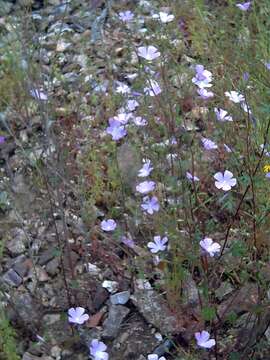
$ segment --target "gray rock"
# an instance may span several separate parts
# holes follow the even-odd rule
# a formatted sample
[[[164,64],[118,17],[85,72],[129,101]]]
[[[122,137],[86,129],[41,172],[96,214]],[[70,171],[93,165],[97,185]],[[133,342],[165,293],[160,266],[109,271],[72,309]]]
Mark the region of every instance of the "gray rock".
[[[108,298],[109,296],[109,295],[108,291],[104,288],[100,286],[97,286],[97,289],[93,299],[93,305],[96,311],[98,311],[100,308]]]
[[[170,340],[166,340],[156,348],[153,352],[153,353],[158,355],[158,357],[160,357],[164,355],[166,353],[170,351],[170,350],[173,346],[173,342]]]
[[[113,342],[110,355],[113,360],[133,359],[135,360],[144,359],[143,354],[147,357],[146,354],[149,354],[158,345],[157,340],[149,327],[144,320],[138,313],[134,313],[130,319],[120,331],[117,337]]]
[[[196,284],[191,275],[192,274],[186,274],[182,287],[183,293],[184,304],[186,305],[190,305],[194,306],[199,305],[199,297],[198,290]]]
[[[19,315],[23,321],[27,324],[31,326],[36,325],[39,323],[40,315],[40,309],[37,304],[33,301],[32,297],[27,293],[22,293],[13,298],[13,305],[15,310]]]
[[[13,260],[12,264],[12,268],[16,271],[19,276],[23,278],[25,276],[26,276],[32,265],[32,263],[30,259],[27,259],[25,255],[21,255],[19,256]]]
[[[13,287],[17,287],[22,284],[22,279],[13,269],[9,269],[2,277],[2,280],[8,285]]]
[[[41,358],[31,354],[32,353],[27,352],[23,354],[22,360],[40,360]]]
[[[111,305],[109,311],[108,317],[104,322],[104,327],[103,334],[104,338],[113,339],[116,337],[120,329],[120,327],[124,319],[128,314],[130,311],[129,309],[121,305]]]
[[[44,265],[54,258],[55,252],[54,248],[49,248],[51,249],[46,250],[41,254],[39,259],[38,262],[41,266]]]
[[[180,314],[177,320],[176,317],[169,309],[165,300],[162,295],[157,293],[152,289],[140,289],[135,285],[135,291],[131,298],[133,304],[137,307],[139,311],[145,319],[162,333],[167,335],[182,332],[186,329],[183,326],[184,322],[185,314]],[[181,320],[182,318],[183,322]]]
[[[61,318],[61,314],[47,314],[43,317],[42,321],[43,320],[45,325],[51,325],[59,321],[60,321]]]
[[[58,271],[58,268],[60,263],[60,259],[57,257],[53,259],[47,263],[46,268],[47,273],[51,275],[52,276],[56,275]]]
[[[12,8],[13,4],[7,1],[1,0],[0,3],[0,16],[4,16],[10,13],[10,12]]]
[[[220,285],[220,286],[215,292],[215,293],[219,300],[221,300],[233,291],[234,289],[230,283],[226,282],[225,282]]]
[[[6,244],[7,249],[9,250],[12,256],[14,256],[22,254],[25,250],[26,246],[25,248],[26,237],[25,233],[22,229],[18,228],[14,228],[11,234],[12,238],[13,239],[8,240]]]
[[[130,297],[130,291],[128,290],[129,291],[125,291],[114,294],[110,296],[110,300],[113,305],[123,305],[127,303]]]

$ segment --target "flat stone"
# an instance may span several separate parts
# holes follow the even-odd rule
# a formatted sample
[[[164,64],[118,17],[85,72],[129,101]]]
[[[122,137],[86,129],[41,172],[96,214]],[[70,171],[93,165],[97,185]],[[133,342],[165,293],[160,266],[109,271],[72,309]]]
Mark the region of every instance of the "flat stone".
[[[114,294],[110,296],[110,300],[113,305],[123,305],[127,303],[130,297],[130,291],[128,290],[129,291],[125,291]]]
[[[104,280],[102,284],[102,287],[106,289],[111,293],[115,293],[118,289],[118,283],[115,281],[108,280]]]
[[[6,244],[7,249],[9,250],[12,256],[20,255],[21,254],[25,251],[26,247],[25,248],[26,237],[25,233],[22,229],[18,228],[15,228],[12,232],[11,237],[12,235],[12,239],[8,240]]]
[[[29,293],[23,293],[22,294],[18,294],[13,300],[14,306],[15,309],[22,319],[26,324],[35,325],[39,324],[40,314],[40,310],[39,305],[35,303]]]
[[[166,302],[164,298],[159,294],[152,289],[139,289],[135,283],[135,291],[131,298],[133,303],[145,319],[163,334],[167,335],[172,334],[176,334],[180,332],[184,332],[186,330],[183,326],[185,322],[185,314],[184,312],[177,317],[171,311],[168,307]]]
[[[47,263],[46,268],[47,273],[52,276],[56,275],[58,272],[58,268],[60,264],[60,259],[57,257],[54,258]]]
[[[27,275],[32,266],[32,261],[29,259],[24,255],[20,255],[12,261],[12,265],[11,265],[14,271],[22,278]]]
[[[13,287],[17,287],[22,284],[22,279],[17,273],[17,272],[12,269],[10,269],[2,276],[2,280],[8,285]]]
[[[96,311],[98,311],[105,302],[108,299],[109,295],[108,291],[104,288],[100,286],[97,286],[97,289],[93,299],[93,305]]]
[[[111,305],[109,311],[108,318],[105,320],[103,324],[104,328],[103,333],[104,338],[113,339],[116,337],[120,329],[120,327],[124,319],[128,314],[130,311],[128,308],[121,305]]]
[[[52,259],[53,259],[55,254],[55,250],[52,248],[51,247],[50,249],[43,251],[39,258],[38,262],[41,266],[46,264],[47,263]]]
[[[241,314],[243,312],[247,312],[257,305],[258,301],[258,289],[256,285],[252,283],[247,283],[246,285],[232,293],[229,297],[218,306],[218,313],[221,318],[224,312],[228,313],[233,312],[237,314]]]
[[[61,314],[47,314],[43,317],[42,321],[43,320],[46,325],[51,325],[59,321],[60,321],[61,317]]]

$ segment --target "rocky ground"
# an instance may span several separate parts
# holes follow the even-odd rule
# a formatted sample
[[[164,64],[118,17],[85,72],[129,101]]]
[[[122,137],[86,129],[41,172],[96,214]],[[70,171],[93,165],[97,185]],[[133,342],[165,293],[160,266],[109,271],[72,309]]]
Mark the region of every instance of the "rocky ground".
[[[89,359],[88,343],[93,339],[102,339],[108,346],[111,360],[144,360],[151,352],[170,359],[183,359],[199,323],[197,315],[199,300],[195,282],[190,275],[182,286],[185,302],[179,310],[169,307],[165,297],[153,287],[152,281],[139,279],[138,269],[147,274],[151,265],[138,264],[145,250],[138,245],[131,249],[125,246],[115,246],[114,239],[110,239],[105,245],[98,226],[93,224],[104,216],[104,205],[89,204],[87,216],[82,211],[84,199],[78,198],[77,183],[79,169],[75,160],[85,152],[85,132],[92,123],[92,137],[96,137],[94,102],[100,102],[99,84],[106,86],[108,53],[116,57],[116,63],[110,68],[116,80],[120,80],[125,65],[123,58],[124,49],[121,32],[117,27],[115,17],[119,10],[140,4],[130,1],[76,1],[45,0],[41,1],[0,1],[0,29],[3,36],[1,46],[14,41],[18,35],[14,29],[16,22],[28,45],[31,39],[33,47],[20,61],[23,68],[29,62],[37,64],[43,73],[34,73],[25,80],[25,90],[33,85],[42,93],[41,84],[46,84],[47,94],[56,122],[39,111],[45,104],[39,99],[22,96],[18,111],[23,117],[19,122],[13,109],[7,107],[0,113],[1,127],[7,139],[0,146],[1,176],[1,224],[0,229],[2,258],[1,263],[1,300],[8,318],[17,331],[18,351],[23,360]],[[249,283],[238,291],[226,282],[217,287],[217,295],[220,300],[220,314],[229,307],[237,314],[235,333],[242,322],[247,321],[245,312],[258,300],[257,286]],[[73,328],[67,321],[67,310],[73,306],[82,306],[91,317],[84,327]],[[130,175],[128,152],[126,148],[118,154],[123,171]],[[152,2],[140,1],[141,10],[146,17],[151,12]],[[24,100],[30,104],[30,115],[23,107]],[[65,152],[66,169],[58,156]],[[48,130],[52,127],[55,135],[48,140]],[[99,106],[100,116],[106,115],[106,110]],[[184,356],[175,357],[177,347]],[[265,340],[270,340],[270,330],[267,330]],[[265,269],[264,275],[270,277],[269,269]],[[208,355],[201,354],[201,359],[208,359]],[[133,168],[136,159],[131,155]],[[241,340],[245,341],[245,334],[241,334]],[[20,21],[24,15],[25,22]]]

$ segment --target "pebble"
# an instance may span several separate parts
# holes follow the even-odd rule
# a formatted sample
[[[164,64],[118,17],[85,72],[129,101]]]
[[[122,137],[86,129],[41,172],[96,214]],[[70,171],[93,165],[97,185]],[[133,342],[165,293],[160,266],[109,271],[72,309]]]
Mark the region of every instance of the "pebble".
[[[110,296],[110,300],[113,305],[123,305],[127,303],[130,297],[130,291],[128,290],[129,291],[125,291],[114,294]]]
[[[102,287],[106,289],[111,293],[115,293],[118,289],[118,283],[115,281],[108,280],[104,280],[102,284]]]
[[[2,277],[2,280],[8,285],[13,287],[17,287],[22,284],[22,279],[13,269],[9,269]]]

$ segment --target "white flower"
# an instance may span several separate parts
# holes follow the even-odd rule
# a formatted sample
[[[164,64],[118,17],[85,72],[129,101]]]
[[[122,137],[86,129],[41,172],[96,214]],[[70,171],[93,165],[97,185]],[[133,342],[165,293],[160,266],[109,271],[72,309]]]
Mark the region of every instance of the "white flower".
[[[214,93],[211,91],[209,91],[204,88],[199,88],[197,91],[197,92],[202,99],[205,100],[209,99],[213,97],[214,97]]]
[[[186,174],[186,178],[191,181],[197,182],[201,180],[197,177],[198,176],[193,175],[189,172],[187,170]]]
[[[210,238],[207,237],[200,241],[200,245],[202,249],[206,252],[212,257],[217,253],[219,253],[221,248],[221,247],[218,243],[214,242],[212,242],[214,241]]]
[[[268,157],[270,157],[270,151],[267,151],[266,147],[267,149],[268,145],[267,145],[261,144],[260,147],[262,151],[263,149],[263,154]]]
[[[192,82],[200,88],[212,87],[211,80],[212,82],[212,74],[210,71],[206,70],[205,70],[203,65],[197,64],[195,67],[196,74],[195,77],[192,78]]]
[[[107,219],[109,220],[103,220],[101,223],[101,227],[103,231],[107,231],[107,232],[115,230],[115,229],[117,226],[116,222],[112,219]]]
[[[147,245],[147,246],[150,250],[153,253],[157,253],[157,252],[166,250],[166,243],[168,242],[168,238],[166,237],[162,238],[159,236],[154,236],[154,242],[149,242]]]
[[[147,360],[165,360],[167,359],[163,356],[159,358],[157,354],[149,354],[147,358]]]
[[[218,148],[217,144],[213,141],[207,138],[202,137],[202,141],[203,145],[206,150],[213,150]]]
[[[245,101],[245,99],[243,95],[235,91],[229,91],[231,92],[226,91],[225,94],[232,102],[236,103],[240,103],[244,101]]]
[[[148,95],[152,97],[160,94],[162,91],[159,85],[156,81],[151,79],[150,82],[149,80],[150,85],[149,87],[145,87],[144,89],[144,93],[147,95]]]
[[[225,170],[224,174],[221,172],[216,173],[214,176],[214,178],[218,181],[215,181],[215,186],[219,189],[226,191],[230,190],[232,187],[236,185],[237,181],[233,176],[232,172]]]
[[[215,106],[214,111],[215,113],[218,121],[222,122],[229,121],[229,122],[233,121],[232,116],[228,115],[228,112],[227,111],[220,108],[216,108]]]
[[[94,341],[93,339],[89,348],[90,352],[90,353],[94,360],[108,360],[109,358],[109,356],[107,352],[104,351],[107,349],[107,346],[102,342],[96,339],[94,339]]]
[[[141,204],[141,208],[149,214],[152,215],[155,213],[153,212],[158,212],[160,207],[159,205],[158,198],[154,196],[151,198],[150,198],[147,196],[143,198],[144,203]]]
[[[119,122],[123,125],[127,124],[129,120],[133,117],[133,114],[131,113],[119,113],[119,114],[113,117],[113,119]]]
[[[135,100],[128,100],[127,102],[127,106],[126,104],[128,110],[130,111],[134,111],[139,105],[139,103]]]
[[[148,124],[147,120],[140,116],[136,116],[138,117],[134,117],[132,120],[134,124],[140,127],[146,126]]]
[[[81,307],[77,307],[75,308],[70,308],[68,311],[68,315],[69,315],[68,319],[70,323],[80,324],[80,325],[87,321],[89,319],[89,315],[85,314],[85,309]]]
[[[151,45],[149,46],[143,46],[138,48],[138,56],[143,58],[149,61],[151,61],[159,57],[160,55],[160,53],[157,48]]]
[[[195,333],[195,337],[197,341],[197,345],[204,348],[212,348],[216,343],[214,339],[210,339],[210,335],[207,331],[203,330],[202,332],[197,332]]]
[[[129,91],[131,91],[129,86],[121,82],[118,82],[117,89],[116,87],[116,92],[122,94],[127,94],[131,92]]]
[[[142,194],[146,194],[154,190],[155,189],[155,185],[156,185],[154,181],[146,181],[142,182],[136,186],[136,190],[140,193]]]
[[[146,177],[150,174],[153,169],[152,164],[151,166],[151,161],[147,159],[146,159],[143,166],[139,171],[138,173],[138,177]]]
[[[173,14],[169,14],[165,12],[159,12],[159,14],[155,14],[151,17],[154,19],[158,19],[163,23],[168,23],[174,20],[174,16]]]

